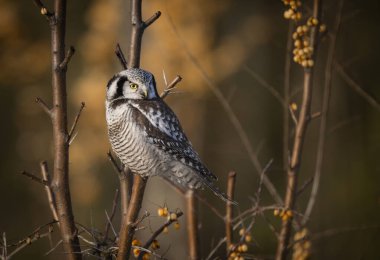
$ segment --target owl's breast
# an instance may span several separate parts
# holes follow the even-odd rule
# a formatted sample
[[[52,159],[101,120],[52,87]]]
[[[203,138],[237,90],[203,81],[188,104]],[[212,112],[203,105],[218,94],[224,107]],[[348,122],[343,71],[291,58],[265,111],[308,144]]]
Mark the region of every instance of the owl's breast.
[[[126,103],[120,111],[110,111],[113,109],[107,109],[107,117],[108,133],[111,145],[114,151],[122,162],[122,163],[126,165],[134,172],[140,175],[145,176],[157,175],[161,164],[162,159],[158,150],[149,143],[147,141],[146,126],[142,125],[140,121],[136,120],[134,114],[136,111]]]

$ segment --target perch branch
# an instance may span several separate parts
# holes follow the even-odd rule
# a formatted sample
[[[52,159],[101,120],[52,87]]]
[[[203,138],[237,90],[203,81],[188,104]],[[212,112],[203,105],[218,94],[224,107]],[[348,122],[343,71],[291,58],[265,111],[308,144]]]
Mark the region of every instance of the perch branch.
[[[312,96],[313,68],[305,68],[304,73],[304,80],[302,102],[296,126],[290,162],[287,173],[287,182],[284,207],[288,210],[293,210],[295,206],[298,174],[299,172],[302,155],[302,150],[306,131],[310,118],[310,111]],[[292,217],[288,219],[283,219],[280,234],[276,255],[276,260],[282,260],[286,259],[291,232]],[[314,50],[312,57],[315,63],[318,40],[318,26],[312,28],[310,35],[310,43]],[[317,19],[320,23],[321,4],[321,0],[314,0],[313,17]]]
[[[119,251],[117,255],[117,260],[121,260],[128,259],[130,254],[131,246],[136,227],[135,224],[137,220],[138,214],[141,208],[143,197],[144,192],[147,180],[142,178],[138,174],[134,178],[133,188],[131,197],[130,201],[126,215],[122,215],[123,219],[122,224],[119,235]]]

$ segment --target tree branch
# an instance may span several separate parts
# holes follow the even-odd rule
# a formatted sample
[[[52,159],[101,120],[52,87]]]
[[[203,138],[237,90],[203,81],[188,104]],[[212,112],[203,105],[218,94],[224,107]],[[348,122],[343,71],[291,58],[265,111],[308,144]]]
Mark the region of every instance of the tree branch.
[[[124,68],[122,69],[127,69],[127,64],[128,64],[126,60],[123,52],[122,51],[119,43],[117,43],[115,51],[115,53],[120,62],[122,67]]]
[[[73,139],[73,135],[78,123],[80,117],[83,110],[85,106],[85,103],[83,102],[81,102],[81,105],[72,125],[72,126],[68,135],[68,141],[69,145],[72,143]]]
[[[194,191],[189,189],[186,193],[187,209],[187,225],[188,241],[189,255],[189,259],[193,260],[197,260],[200,259],[199,237],[198,226],[197,200],[196,200]]]
[[[42,161],[40,164],[41,173],[43,181],[44,181],[48,184],[46,186],[45,184],[45,189],[47,196],[49,204],[53,217],[55,221],[58,221],[58,215],[56,210],[56,206],[55,197],[53,192],[51,189],[51,180],[50,175],[48,171],[48,166],[46,161]]]
[[[233,230],[232,226],[233,214],[233,206],[231,202],[227,200],[226,205],[225,228],[226,234],[226,251],[228,252],[233,241]],[[236,172],[230,172],[228,176],[227,187],[227,196],[232,200],[234,199],[234,195],[236,179]]]
[[[171,92],[182,79],[183,78],[179,75],[177,75],[175,79],[165,87],[164,91],[161,93],[160,97],[163,99],[171,93]]]
[[[297,181],[302,155],[302,150],[306,131],[310,117],[310,111],[312,95],[313,67],[308,67],[304,69],[304,80],[302,102],[296,126],[290,163],[287,173],[287,182],[285,200],[284,206],[286,210],[293,210],[295,205],[297,186]],[[288,246],[290,238],[291,230],[292,217],[282,219],[282,225],[276,255],[276,260],[285,260],[288,252]],[[310,38],[310,44],[313,48],[312,60],[315,64],[317,45],[318,47],[318,30],[319,26],[311,27]],[[320,24],[321,0],[314,0],[313,16]]]
[[[52,117],[52,110],[41,98],[37,97],[35,101],[49,116],[50,117]]]
[[[138,175],[134,175],[134,180],[132,193],[130,201],[128,208],[127,214],[123,216],[122,225],[120,229],[119,240],[119,251],[117,255],[117,260],[121,260],[128,259],[130,254],[132,241],[135,231],[136,226],[135,225],[138,215],[139,211],[140,211],[144,192],[147,180]]]
[[[113,204],[111,214],[109,218],[107,216],[107,221],[105,229],[103,242],[106,242],[108,238],[108,236],[109,230],[112,224],[112,221],[115,215],[118,202],[120,193],[119,190],[120,189],[116,189],[113,201]]]
[[[36,176],[35,175],[25,171],[22,171],[21,174],[25,176],[26,176],[32,180],[45,186],[48,186],[49,184],[49,183],[42,179]]]
[[[67,52],[63,61],[59,64],[58,68],[62,70],[67,70],[67,66],[71,60],[72,56],[75,54],[75,50],[73,46],[70,46],[69,50]]]

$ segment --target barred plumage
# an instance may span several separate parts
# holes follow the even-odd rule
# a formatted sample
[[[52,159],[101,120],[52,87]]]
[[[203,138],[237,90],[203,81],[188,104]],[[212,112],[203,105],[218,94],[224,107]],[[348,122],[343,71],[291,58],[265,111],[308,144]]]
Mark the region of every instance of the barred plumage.
[[[109,82],[107,86],[106,114],[109,138],[113,149],[122,162],[126,165],[135,173],[144,177],[158,175],[184,187],[192,189],[197,189],[207,185],[215,194],[224,200],[230,200],[212,183],[218,179],[203,164],[184,133],[178,119],[174,113],[157,94],[155,79],[151,73],[137,68],[131,68],[116,74]]]

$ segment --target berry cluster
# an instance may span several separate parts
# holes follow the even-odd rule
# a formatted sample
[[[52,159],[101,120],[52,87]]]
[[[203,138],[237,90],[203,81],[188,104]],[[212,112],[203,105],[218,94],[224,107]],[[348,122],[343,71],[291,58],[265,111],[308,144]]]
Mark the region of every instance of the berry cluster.
[[[248,247],[247,243],[251,242],[252,240],[252,236],[249,234],[247,234],[247,231],[243,228],[239,230],[239,234],[242,239],[245,242],[238,244],[231,244],[230,247],[231,252],[228,258],[228,260],[244,260],[245,258],[242,254],[247,252],[248,251]]]
[[[301,20],[302,16],[302,14],[299,10],[299,9],[301,5],[301,1],[289,0],[282,0],[285,5],[290,7],[285,11],[284,12],[284,18],[292,20],[297,21]]]
[[[295,244],[294,242],[292,259],[295,260],[304,260],[309,259],[310,255],[311,243],[309,239],[308,238],[308,230],[305,228],[295,233],[294,238]]]
[[[284,209],[275,209],[274,212],[274,216],[278,216],[284,221],[285,221],[292,218],[293,217],[293,213],[292,210]]]

